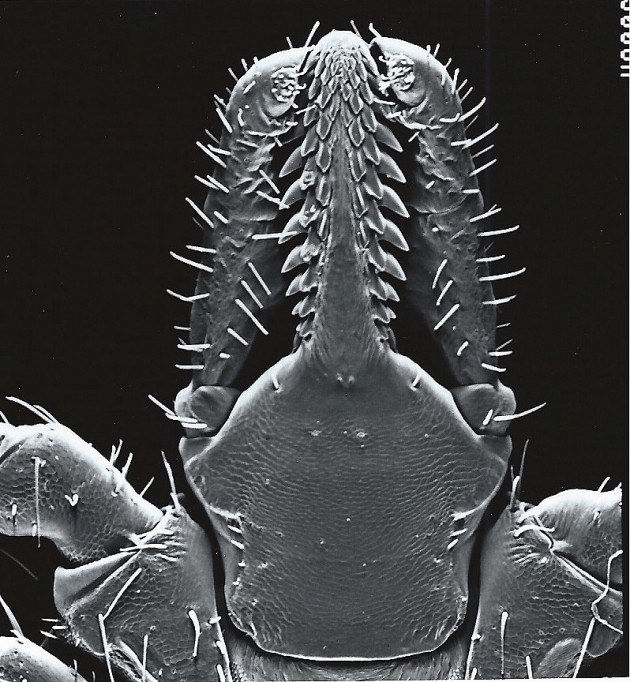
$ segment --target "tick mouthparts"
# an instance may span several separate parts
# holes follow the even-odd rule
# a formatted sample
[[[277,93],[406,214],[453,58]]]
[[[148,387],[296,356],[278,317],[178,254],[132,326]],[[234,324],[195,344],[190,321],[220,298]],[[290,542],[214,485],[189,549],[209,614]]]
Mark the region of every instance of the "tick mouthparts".
[[[193,369],[193,385],[238,385],[247,357],[260,334],[276,335],[269,317],[286,295],[300,298],[291,308],[299,319],[293,346],[325,347],[328,359],[340,353],[360,364],[362,357],[386,346],[395,349],[397,302],[405,312],[421,318],[443,354],[453,385],[491,384],[496,387],[502,368],[496,354],[495,331],[498,304],[513,297],[494,298],[493,283],[523,271],[509,268],[504,276],[490,274],[491,257],[481,236],[504,232],[487,228],[500,208],[484,209],[469,146],[486,136],[468,137],[465,125],[484,102],[463,112],[456,79],[427,49],[377,35],[369,44],[350,31],[332,31],[313,46],[286,50],[254,63],[238,81],[225,108],[218,106],[224,133],[211,152],[222,161],[204,183],[210,187],[207,199],[202,212],[205,242],[193,260],[174,256],[199,270],[197,290],[189,299],[193,304],[190,347],[196,349],[190,362],[180,366]]]

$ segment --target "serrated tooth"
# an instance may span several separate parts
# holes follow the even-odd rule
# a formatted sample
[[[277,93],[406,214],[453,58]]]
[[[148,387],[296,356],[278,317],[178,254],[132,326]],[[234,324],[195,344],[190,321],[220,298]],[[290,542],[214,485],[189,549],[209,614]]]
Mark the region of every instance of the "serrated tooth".
[[[364,219],[368,226],[370,230],[374,231],[377,235],[383,235],[385,230],[385,219],[382,215],[379,210],[370,208],[364,217]]]
[[[390,283],[383,281],[384,287],[385,287],[385,291],[387,295],[386,300],[391,300],[397,303],[400,299],[394,287]]]
[[[386,300],[387,296],[385,285],[385,283],[371,267],[369,270],[369,281],[368,286],[370,293],[376,297],[381,300]]]
[[[344,82],[341,82],[337,88],[337,92],[340,93],[342,98],[344,102],[348,102],[358,84],[358,81],[352,86],[351,73],[349,70],[348,75],[348,81]],[[350,118],[351,114],[347,108],[344,108],[344,117]]]
[[[357,73],[361,81],[366,81],[368,77],[368,74],[362,59],[356,61],[356,67]],[[369,66],[369,61],[368,64]]]
[[[333,120],[324,111],[320,116],[315,127],[318,136],[322,141],[327,139],[330,133],[333,124]]]
[[[370,133],[375,134],[377,127],[377,121],[375,117],[374,113],[370,107],[364,107],[361,114],[361,118],[363,123],[363,127]]]
[[[367,159],[371,161],[376,165],[380,165],[381,154],[374,137],[371,134],[365,137],[362,148]]]
[[[279,173],[280,178],[284,177],[302,168],[304,164],[304,159],[301,152],[301,148],[297,147],[289,156],[281,169]]]
[[[357,91],[354,91],[351,95],[349,101],[349,105],[355,115],[359,115],[362,110],[365,106]],[[369,111],[369,108],[366,109]]]
[[[315,68],[314,75],[316,78],[320,78],[321,82],[327,83],[333,75],[330,72],[330,66],[327,59],[320,59],[317,63]]]
[[[406,276],[399,263],[396,258],[389,253],[385,251],[385,266],[383,271],[402,281],[406,281]]]
[[[361,96],[364,102],[368,105],[372,104],[374,101],[374,96],[370,88],[366,82],[361,82],[358,89]]]
[[[322,110],[328,107],[331,99],[333,97],[334,91],[330,86],[324,86],[315,101],[318,107]]]
[[[365,161],[362,154],[360,152],[353,150],[349,150],[348,156],[349,158],[350,171],[355,182],[360,182],[366,173],[366,168]]]
[[[378,68],[372,57],[361,61],[361,65],[367,68],[367,72],[365,74],[364,80],[368,80],[368,73],[375,78],[379,76]],[[374,28],[370,22],[369,27],[371,32],[377,37],[382,37]]]
[[[315,157],[311,156],[305,162],[303,171],[300,177],[300,185],[303,191],[306,191],[310,187],[314,186],[319,175],[316,171],[315,162]]]
[[[289,297],[299,292],[303,292],[301,281],[302,283],[302,278],[303,274],[299,274],[293,279],[287,288],[287,291],[285,292],[285,296]]]
[[[320,253],[322,247],[322,243],[319,236],[315,230],[310,230],[305,241],[301,246],[301,254],[303,262],[307,262]]]
[[[341,97],[336,96],[328,105],[328,111],[330,116],[334,119],[339,113],[341,105]]]
[[[297,315],[300,317],[306,317],[315,310],[315,305],[316,297],[314,294],[310,294],[295,305],[292,311],[292,315]]]
[[[368,257],[370,262],[375,265],[378,271],[384,270],[386,265],[386,255],[385,251],[381,248],[376,239],[371,239],[368,248]]]
[[[316,307],[316,294],[309,294],[304,301],[299,313],[299,317],[305,317],[315,311]]]
[[[302,123],[304,127],[308,127],[315,121],[316,121],[319,115],[319,109],[316,104],[312,104],[305,110]]]
[[[302,214],[298,212],[289,219],[278,240],[279,245],[285,243],[297,234],[306,233],[306,228],[302,225],[301,218]]]
[[[316,127],[310,127],[307,131],[301,146],[300,148],[302,157],[305,157],[310,155],[316,150],[319,143],[319,140]]]
[[[302,244],[298,244],[298,245],[294,247],[288,255],[281,269],[281,273],[285,273],[299,266],[304,264],[304,260],[301,253],[302,248]]]
[[[383,196],[382,205],[405,218],[409,217],[409,213],[399,196],[393,189],[385,185],[383,189]]]
[[[373,302],[373,317],[377,320],[385,324],[389,324],[390,320],[396,317],[395,313],[386,305],[381,302],[377,300]]]
[[[325,174],[329,169],[332,161],[332,156],[330,146],[331,145],[325,144],[320,145],[316,154],[315,161],[318,168]]]
[[[305,291],[309,291],[314,288],[318,286],[319,282],[319,274],[316,268],[310,267],[303,273],[302,286]]]
[[[409,251],[409,246],[404,237],[401,231],[393,221],[389,220],[384,220],[385,229],[381,238],[396,247],[404,251]]]
[[[375,133],[376,139],[383,144],[398,152],[402,151],[402,147],[397,139],[391,130],[380,122],[377,126]]]
[[[383,195],[383,186],[375,170],[374,166],[369,166],[363,183],[367,193],[373,197],[380,201]]]
[[[328,174],[322,174],[318,183],[315,194],[317,200],[323,207],[328,206],[331,196],[332,191],[330,182]]]
[[[307,317],[302,320],[297,326],[296,330],[299,335],[303,337],[312,332],[313,323],[313,319],[311,317]]]
[[[313,192],[308,192],[305,197],[303,205],[301,209],[301,221],[303,225],[310,227],[318,218],[322,210],[315,197]]]
[[[393,286],[379,277],[374,271],[370,270],[369,291],[380,300],[392,300],[396,302],[400,300],[397,293]]]
[[[381,162],[378,168],[379,172],[387,177],[391,178],[396,181],[402,183],[406,183],[406,178],[402,172],[398,165],[390,155],[384,152],[381,152]]]
[[[318,275],[316,269],[311,267],[306,270],[302,273],[297,275],[292,281],[286,291],[286,296],[291,296],[300,292],[307,293],[317,286],[318,282]]]
[[[356,89],[360,81],[359,75],[358,75],[356,70],[360,61],[356,61],[356,67],[348,72],[348,78],[351,85],[351,95]]]
[[[317,227],[317,234],[321,241],[325,241],[327,239],[329,232],[328,219],[327,221],[328,216],[328,212],[323,212],[321,219]]]
[[[356,216],[360,218],[366,214],[369,209],[369,203],[366,202],[363,196],[362,187],[361,185],[355,185],[355,192],[352,198],[352,204],[353,210]]]
[[[301,178],[296,179],[287,190],[280,203],[287,206],[291,206],[299,200],[303,198],[304,194],[302,188],[301,182]]]
[[[319,94],[322,84],[318,77],[313,78],[309,87],[308,94],[308,100],[311,101]]]
[[[363,144],[366,140],[365,132],[360,124],[357,119],[353,119],[348,127],[348,135],[353,145],[358,148]]]
[[[324,70],[329,68],[328,61],[325,57],[322,59],[318,59],[315,66],[314,73],[315,78],[319,79]]]
[[[315,223],[319,220],[322,212],[321,208],[318,207],[311,195],[305,200],[305,204],[299,215],[301,224],[308,230]]]

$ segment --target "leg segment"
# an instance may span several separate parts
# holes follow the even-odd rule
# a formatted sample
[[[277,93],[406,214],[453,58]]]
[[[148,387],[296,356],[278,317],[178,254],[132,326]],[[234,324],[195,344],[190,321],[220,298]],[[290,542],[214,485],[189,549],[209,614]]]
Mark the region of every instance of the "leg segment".
[[[13,426],[0,423],[0,532],[7,535],[48,537],[70,561],[80,563],[105,557],[128,543],[130,534],[147,532],[157,524],[163,515],[156,507],[139,496],[120,472],[94,449],[66,427],[56,424]]]
[[[86,682],[84,678],[74,669],[67,666],[52,655],[26,638],[19,636],[17,637],[0,637],[0,678],[5,682],[22,682],[26,680],[30,682]]]
[[[523,505],[504,512],[485,540],[482,554],[480,602],[469,654],[467,674],[482,679],[492,678],[561,677],[573,675],[586,658],[602,655],[618,642],[622,633],[621,554],[621,489],[603,493],[584,490],[569,490],[548,498],[535,507]]]
[[[71,641],[106,662],[112,681],[115,670],[132,680],[161,681],[188,679],[221,680],[229,677],[214,596],[212,550],[203,530],[180,507],[161,511],[138,495],[115,467],[69,429],[57,424],[12,427],[4,424],[0,433],[0,532],[51,538],[73,566],[58,569],[55,575],[55,604],[66,623]],[[11,681],[19,672],[20,651],[25,648],[34,671],[47,669],[49,655],[31,643],[10,641],[0,653],[0,664]],[[67,679],[59,672],[59,681]]]

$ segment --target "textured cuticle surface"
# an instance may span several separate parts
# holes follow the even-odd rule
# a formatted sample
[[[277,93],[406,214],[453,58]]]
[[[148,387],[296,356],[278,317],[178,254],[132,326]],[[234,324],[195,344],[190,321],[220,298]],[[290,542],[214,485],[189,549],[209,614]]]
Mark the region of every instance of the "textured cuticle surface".
[[[542,406],[517,405],[505,373],[510,341],[499,341],[502,311],[515,296],[504,292],[525,269],[505,266],[495,243],[517,230],[495,222],[500,209],[484,203],[479,175],[493,164],[486,141],[495,128],[471,128],[485,100],[470,101],[464,78],[433,50],[376,34],[367,39],[338,30],[247,65],[228,98],[215,97],[220,135],[198,144],[213,165],[209,174],[196,177],[208,191],[205,201],[186,199],[203,237],[172,256],[195,270],[197,284],[192,294],[168,293],[192,307],[189,327],[178,326],[178,349],[189,356],[179,367],[193,376],[172,404],[151,398],[185,432],[179,447],[188,484],[186,500],[172,486],[170,504],[159,510],[126,481],[132,457],[114,448],[109,460],[38,406],[29,406],[46,424],[33,426],[0,425],[0,533],[56,542],[65,563],[55,574],[54,597],[61,618],[52,630],[104,663],[105,680],[219,682],[294,679],[416,679],[568,676],[621,641],[621,490],[566,490],[533,506],[520,502],[520,475],[506,482],[512,446],[509,424]],[[22,636],[0,640],[0,673],[19,682],[25,660],[32,682],[46,668],[55,682],[82,679]],[[424,330],[418,339],[405,340],[405,323]],[[169,482],[174,475],[164,454]]]

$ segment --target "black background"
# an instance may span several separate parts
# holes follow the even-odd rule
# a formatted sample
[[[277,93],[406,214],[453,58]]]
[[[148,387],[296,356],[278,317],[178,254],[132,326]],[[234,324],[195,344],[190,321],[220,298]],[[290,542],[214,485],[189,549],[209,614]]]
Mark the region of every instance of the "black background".
[[[40,404],[106,454],[119,437],[136,456],[129,478],[139,489],[155,471],[159,477],[150,496],[158,505],[168,502],[160,449],[176,462],[179,431],[146,399],[149,392],[168,403],[188,380],[173,364],[184,361],[172,324],[187,324],[187,306],[166,295],[165,288],[192,292],[194,273],[169,258],[168,251],[199,239],[184,197],[202,201],[204,193],[192,175],[211,168],[194,144],[205,128],[220,130],[211,97],[234,83],[226,67],[243,72],[239,61],[287,48],[285,35],[301,45],[317,18],[322,22],[318,37],[333,28],[348,28],[352,18],[367,38],[370,20],[382,34],[423,45],[439,43],[442,62],[449,57],[476,88],[466,105],[485,95],[489,101],[476,132],[499,120],[499,131],[492,137],[499,162],[485,174],[486,203],[503,206],[499,227],[519,223],[522,229],[502,242],[513,266],[528,265],[527,273],[502,292],[519,294],[506,311],[515,343],[504,381],[514,389],[521,410],[547,400],[547,409],[512,426],[516,454],[530,437],[522,495],[532,503],[565,487],[597,487],[607,475],[611,486],[627,478],[627,327],[628,123],[627,80],[620,78],[620,11],[618,1],[390,2],[270,3],[241,1],[233,3],[187,2],[66,3],[5,2],[0,9],[0,392]],[[39,574],[39,586],[7,557],[0,554],[0,588],[35,638],[38,615],[54,615],[46,598],[53,561],[46,549],[33,556],[30,539],[1,545]],[[591,674],[628,674],[623,649],[606,658]],[[34,421],[28,413],[5,401],[1,408],[13,423]]]

